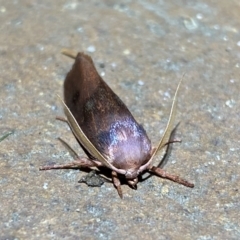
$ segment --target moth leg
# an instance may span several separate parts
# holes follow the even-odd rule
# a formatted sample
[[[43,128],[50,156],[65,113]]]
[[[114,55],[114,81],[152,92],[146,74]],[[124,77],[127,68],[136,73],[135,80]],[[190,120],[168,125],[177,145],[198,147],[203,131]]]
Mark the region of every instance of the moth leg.
[[[89,158],[81,158],[77,159],[74,161],[66,164],[54,165],[50,165],[44,166],[39,168],[39,170],[43,170],[60,169],[73,169],[86,168],[97,167],[102,165],[101,163],[93,160],[87,159]]]
[[[172,140],[171,140],[165,143],[165,147],[166,146],[173,143],[177,143],[177,142],[181,143],[183,141],[180,139],[174,139]]]
[[[128,180],[127,182],[129,185],[130,186],[134,189],[136,190],[137,188],[138,178],[136,178],[132,180]]]
[[[121,184],[117,174],[115,171],[112,171],[112,179],[113,183],[117,190],[120,197],[121,198],[123,198],[122,189],[121,188]]]
[[[68,123],[67,119],[63,117],[57,116],[56,119],[60,121],[62,121]]]
[[[168,173],[164,170],[160,168],[154,166],[148,169],[150,170],[148,171],[152,172],[158,176],[163,177],[161,178],[165,178],[178,183],[183,185],[187,187],[193,188],[194,186],[195,185],[191,183],[186,180],[179,177],[179,176]]]

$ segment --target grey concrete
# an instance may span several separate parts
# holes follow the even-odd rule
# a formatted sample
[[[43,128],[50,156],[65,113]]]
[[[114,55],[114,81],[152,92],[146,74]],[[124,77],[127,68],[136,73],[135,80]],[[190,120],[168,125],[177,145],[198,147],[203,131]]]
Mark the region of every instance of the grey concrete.
[[[121,1],[73,1],[1,0],[0,5],[1,36],[0,40],[0,137],[12,130],[16,131],[0,142],[0,239],[183,239],[240,239],[239,211],[240,207],[240,162],[239,158],[240,130],[239,124],[240,114],[240,34],[239,1],[190,0],[182,1]],[[73,61],[59,53],[63,47],[88,53],[92,56],[100,72],[106,81],[128,106],[138,121],[142,122],[154,145],[158,141],[166,123],[174,92],[181,75],[186,72],[180,92],[176,122],[181,121],[176,137],[181,138],[183,143],[174,145],[165,170],[182,176],[195,183],[195,189],[190,189],[160,178],[153,177],[139,183],[137,191],[123,185],[124,199],[120,199],[111,183],[105,183],[100,187],[93,188],[78,182],[87,172],[66,170],[39,172],[38,167],[51,163],[65,163],[71,161],[73,157],[68,150],[57,138],[62,137],[81,155],[84,155],[66,124],[55,120],[55,116],[64,116],[57,94],[62,95],[62,86],[64,78]],[[160,161],[161,155],[155,161]]]

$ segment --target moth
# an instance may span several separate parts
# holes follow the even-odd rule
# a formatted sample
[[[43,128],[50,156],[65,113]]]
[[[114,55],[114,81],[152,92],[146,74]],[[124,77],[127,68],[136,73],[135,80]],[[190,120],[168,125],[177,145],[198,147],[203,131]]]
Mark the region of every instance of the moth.
[[[74,135],[88,157],[79,157],[74,161],[68,164],[47,166],[40,167],[40,170],[91,168],[105,167],[111,170],[112,181],[120,197],[123,198],[120,179],[121,177],[125,178],[129,186],[136,189],[138,181],[138,176],[147,171],[156,175],[173,181],[188,187],[193,188],[195,185],[175,175],[168,173],[161,168],[153,165],[153,160],[157,153],[164,149],[166,145],[171,143],[169,140],[172,130],[177,102],[177,96],[181,82],[180,81],[176,90],[171,108],[169,119],[161,140],[156,148],[152,147],[151,142],[142,126],[136,121],[126,106],[121,100],[104,81],[98,73],[91,57],[81,52],[76,54],[66,50],[62,53],[76,60],[75,61],[64,82],[64,100],[62,102],[67,119],[66,121],[69,125]]]

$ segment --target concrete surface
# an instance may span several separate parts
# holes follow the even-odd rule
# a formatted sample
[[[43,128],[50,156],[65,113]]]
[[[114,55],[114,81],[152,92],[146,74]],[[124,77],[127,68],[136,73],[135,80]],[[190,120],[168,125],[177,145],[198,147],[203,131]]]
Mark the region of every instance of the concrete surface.
[[[240,116],[240,34],[239,1],[210,0],[150,1],[143,0],[137,1],[126,0],[121,2],[109,0],[57,1],[18,0],[6,1],[1,0],[0,5],[1,36],[0,42],[0,137],[14,129],[14,133],[0,142],[0,239],[197,239],[201,240],[220,239],[240,239],[239,211],[240,207],[240,162],[239,158],[240,132],[239,122]],[[62,86],[64,78],[72,64],[72,60],[59,54],[63,47],[88,53],[92,56],[101,74],[106,81],[128,106],[138,121],[142,122],[154,145],[158,141],[166,123],[173,95],[181,75],[186,72],[180,93],[176,123],[181,120],[176,136],[184,142],[174,145],[165,170],[178,174],[195,183],[195,189],[190,189],[154,176],[138,184],[137,192],[126,185],[123,186],[124,199],[120,199],[111,183],[105,183],[100,187],[93,188],[77,182],[88,173],[82,171],[64,170],[40,172],[38,168],[43,165],[51,163],[65,163],[71,161],[73,157],[68,150],[57,138],[62,137],[81,155],[84,155],[66,124],[55,120],[55,116],[63,116],[62,108],[57,95],[62,95]],[[156,163],[162,158],[157,156]]]

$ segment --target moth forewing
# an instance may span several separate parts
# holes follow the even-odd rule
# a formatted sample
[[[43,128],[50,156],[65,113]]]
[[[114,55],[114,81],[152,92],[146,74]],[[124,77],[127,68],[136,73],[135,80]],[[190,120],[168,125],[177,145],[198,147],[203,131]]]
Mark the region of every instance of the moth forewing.
[[[172,104],[170,113],[167,125],[164,132],[163,136],[158,145],[156,149],[153,153],[149,162],[153,162],[152,161],[154,157],[168,142],[172,131],[175,118],[176,113],[177,99],[178,92],[182,81],[182,77],[178,85],[173,99],[173,103]]]
[[[63,104],[65,113],[67,117],[68,123],[73,132],[76,137],[80,142],[87,150],[90,154],[98,160],[104,165],[109,168],[120,173],[124,174],[126,172],[121,172],[121,170],[117,169],[100,153],[90,141],[84,133],[78,124],[76,120],[69,109],[66,105],[62,99],[61,98],[62,104]]]

